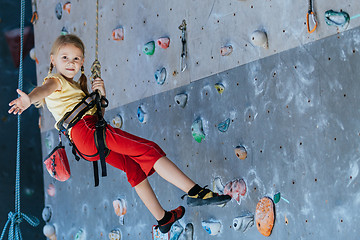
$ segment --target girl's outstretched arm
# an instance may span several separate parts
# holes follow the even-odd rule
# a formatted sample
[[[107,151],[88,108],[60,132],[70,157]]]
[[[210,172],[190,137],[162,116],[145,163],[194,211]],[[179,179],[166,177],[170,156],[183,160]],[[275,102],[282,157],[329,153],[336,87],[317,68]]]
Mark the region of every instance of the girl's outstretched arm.
[[[17,93],[21,96],[16,99],[10,102],[9,105],[11,107],[8,112],[9,114],[13,113],[14,114],[20,114],[30,107],[30,105],[35,103],[50,95],[50,94],[56,90],[61,90],[61,85],[58,79],[48,79],[43,85],[35,88],[32,92],[27,95],[27,94],[18,89],[17,88]]]

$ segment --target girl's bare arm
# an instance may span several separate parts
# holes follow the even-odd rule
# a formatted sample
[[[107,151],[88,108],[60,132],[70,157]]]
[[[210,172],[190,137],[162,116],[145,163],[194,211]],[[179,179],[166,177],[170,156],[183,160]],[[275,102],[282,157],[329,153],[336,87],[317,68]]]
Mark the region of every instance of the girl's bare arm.
[[[18,89],[17,88],[17,93],[21,96],[16,99],[10,102],[9,105],[11,107],[7,113],[20,114],[26,110],[32,104],[39,101],[48,96],[55,91],[61,89],[61,85],[58,79],[48,79],[43,85],[35,88],[32,92],[27,95],[27,94]]]

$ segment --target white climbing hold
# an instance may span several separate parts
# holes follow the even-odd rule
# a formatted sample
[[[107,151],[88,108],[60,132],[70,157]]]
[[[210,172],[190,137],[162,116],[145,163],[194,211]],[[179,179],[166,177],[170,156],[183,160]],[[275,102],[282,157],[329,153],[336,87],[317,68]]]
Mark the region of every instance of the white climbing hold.
[[[121,233],[120,229],[116,228],[117,229],[113,229],[109,234],[109,239],[112,240],[121,240]]]
[[[155,78],[156,82],[160,85],[163,85],[166,79],[167,75],[167,73],[166,68],[162,67],[162,68],[156,71],[155,74]]]
[[[248,213],[241,216],[234,218],[233,222],[233,226],[234,230],[239,231],[245,232],[251,227],[254,225],[254,215],[250,213]]]
[[[47,224],[43,227],[43,233],[45,236],[51,240],[56,240],[56,234],[55,227],[53,225]]]
[[[120,116],[119,114],[115,116],[112,120],[112,126],[116,128],[121,128],[123,124],[123,121],[121,115]]]
[[[181,94],[176,95],[174,99],[176,104],[183,108],[184,108],[187,102],[188,96],[187,94],[183,93]]]
[[[265,32],[260,30],[255,30],[251,35],[251,42],[256,46],[262,47],[267,49],[268,47],[268,41],[267,34]]]
[[[221,227],[221,223],[217,221],[202,221],[202,226],[204,229],[205,230],[211,235],[216,235],[220,233]]]
[[[223,185],[221,180],[220,177],[216,177],[213,182],[213,190],[214,192],[219,194],[222,195],[224,190],[224,185]]]

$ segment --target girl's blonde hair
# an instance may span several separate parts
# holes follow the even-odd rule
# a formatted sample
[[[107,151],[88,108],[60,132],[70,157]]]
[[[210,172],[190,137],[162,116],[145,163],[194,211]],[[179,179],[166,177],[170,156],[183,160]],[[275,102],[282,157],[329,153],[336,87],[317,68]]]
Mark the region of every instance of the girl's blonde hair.
[[[64,35],[60,35],[55,41],[52,46],[51,50],[50,55],[56,55],[60,48],[68,44],[70,44],[76,47],[81,50],[84,58],[85,54],[85,47],[81,39],[77,36],[73,34],[68,34]],[[81,75],[79,79],[79,83],[82,91],[83,91],[87,94],[89,94],[87,86],[87,79],[85,75],[82,67]],[[51,62],[49,72],[51,72],[54,66]]]
[[[81,50],[84,58],[85,54],[85,47],[81,39],[77,36],[73,34],[69,34],[65,35],[60,35],[54,42],[51,49],[50,55],[56,55],[61,47],[66,46],[64,45],[70,44],[76,47]],[[87,94],[89,94],[87,84],[87,79],[84,73],[84,68],[82,65],[81,70],[81,75],[79,79],[79,83],[81,90]],[[35,104],[36,107],[41,107],[45,105],[45,102],[43,98],[42,100],[36,103]],[[51,73],[54,67],[52,63],[50,63],[49,71],[49,75]]]

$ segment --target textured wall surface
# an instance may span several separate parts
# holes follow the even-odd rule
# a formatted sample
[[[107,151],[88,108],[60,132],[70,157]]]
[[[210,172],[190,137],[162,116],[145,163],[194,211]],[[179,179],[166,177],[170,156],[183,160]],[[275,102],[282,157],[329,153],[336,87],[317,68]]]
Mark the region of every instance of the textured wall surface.
[[[190,222],[195,225],[194,239],[265,239],[254,226],[245,233],[233,231],[232,220],[244,212],[254,213],[259,198],[280,192],[285,199],[276,204],[276,223],[270,239],[357,239],[359,219],[355,213],[359,206],[360,189],[358,184],[360,128],[357,120],[360,114],[357,108],[359,99],[358,68],[360,44],[360,30],[355,18],[349,25],[350,30],[334,35],[339,29],[324,24],[323,15],[327,9],[345,10],[354,16],[360,8],[357,2],[333,3],[326,1],[314,1],[320,24],[315,34],[308,35],[304,23],[307,6],[297,3],[284,5],[274,1],[259,3],[251,1],[234,1],[203,3],[187,1],[187,5],[173,2],[161,2],[151,5],[144,2],[122,1],[100,5],[100,58],[111,104],[104,117],[110,122],[119,113],[124,121],[122,129],[157,142],[174,162],[199,184],[212,186],[212,181],[219,176],[224,184],[236,178],[244,178],[248,191],[239,204],[233,200],[223,208],[214,206],[189,208],[180,223],[183,227]],[[50,223],[55,226],[59,239],[73,239],[79,229],[83,229],[89,239],[106,239],[111,229],[120,228],[124,239],[151,239],[151,226],[156,222],[126,180],[125,173],[108,166],[108,177],[100,179],[100,187],[93,188],[92,165],[85,161],[75,162],[68,147],[72,176],[66,183],[54,182],[46,172],[44,176],[45,188],[54,183],[56,191],[55,197],[45,193],[45,203],[54,210]],[[60,21],[50,10],[55,8],[55,2],[38,1],[39,13],[50,16],[39,21],[35,28],[37,51],[39,48],[38,83],[47,73],[49,47],[63,26],[82,37],[88,49],[86,69],[89,69],[93,59],[94,21],[88,14],[95,13],[95,6],[74,1],[71,14],[64,13]],[[186,203],[180,198],[183,193],[154,174],[149,180],[165,209],[171,209]],[[44,109],[42,134],[44,157],[58,143],[51,116]],[[182,74],[179,69],[179,58],[181,47],[179,26],[184,17],[188,23],[189,68]],[[146,56],[141,50],[144,43],[162,36],[171,36],[170,49],[156,48],[154,56]],[[269,50],[260,49],[250,44],[249,36],[255,29],[265,29],[269,37]],[[124,198],[128,204],[128,211],[125,216],[125,224],[121,226],[111,204],[116,198]],[[196,118],[202,118],[206,138],[199,144],[191,136],[191,125]],[[200,223],[211,219],[222,222],[222,228],[218,237],[210,237]],[[169,73],[164,86],[157,85],[153,76],[155,70],[164,65]],[[121,24],[125,30],[125,41],[115,42],[111,39],[111,30]],[[244,162],[236,158],[234,148],[241,144],[248,149],[248,157]],[[179,107],[174,101],[175,95],[186,92],[189,98],[185,108]],[[226,57],[219,56],[220,47],[228,43],[234,44],[234,52]],[[137,118],[137,109],[141,105],[148,116],[148,121],[143,125]],[[217,125],[230,117],[230,126],[226,132],[219,132]],[[213,86],[220,81],[226,90],[220,95]],[[55,29],[52,35],[41,35],[41,28]]]

